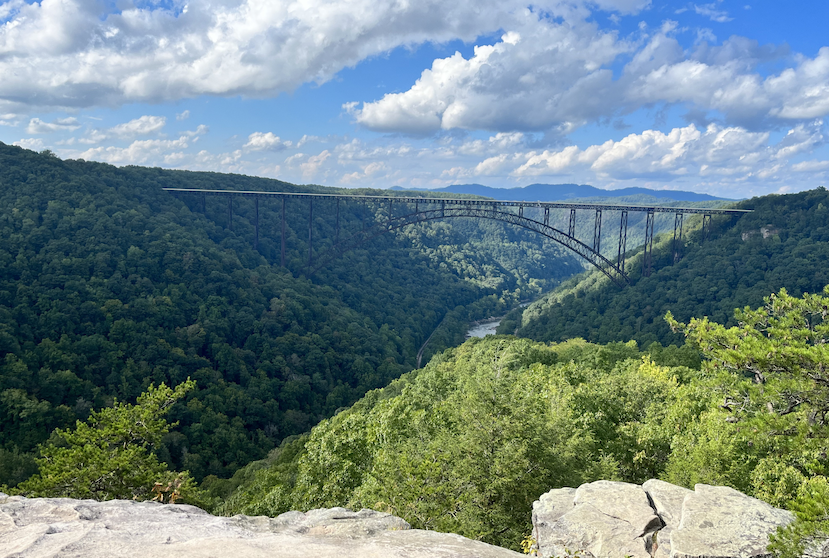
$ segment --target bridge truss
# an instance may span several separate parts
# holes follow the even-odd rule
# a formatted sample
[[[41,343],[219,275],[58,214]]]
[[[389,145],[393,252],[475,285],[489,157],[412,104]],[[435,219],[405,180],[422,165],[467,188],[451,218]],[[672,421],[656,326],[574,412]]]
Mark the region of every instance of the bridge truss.
[[[605,204],[517,201],[506,201],[486,199],[347,195],[277,192],[163,188],[176,196],[187,194],[200,197],[203,212],[206,212],[206,197],[211,196],[225,197],[227,202],[228,224],[232,231],[233,201],[235,197],[254,198],[254,248],[258,249],[259,237],[259,199],[281,199],[281,265],[285,267],[286,249],[286,201],[291,198],[306,200],[308,204],[308,242],[309,250],[307,267],[311,275],[340,255],[380,235],[417,223],[459,217],[491,219],[508,223],[533,231],[557,242],[584,258],[620,287],[631,281],[626,270],[627,234],[628,215],[632,212],[645,213],[645,240],[642,268],[642,276],[650,276],[653,266],[652,256],[655,216],[658,212],[674,214],[673,262],[680,260],[684,216],[690,214],[702,214],[703,222],[702,236],[705,241],[710,235],[712,215],[734,215],[746,213],[751,210]],[[340,204],[351,201],[388,205],[387,219],[363,224],[362,230],[348,234],[344,239],[340,238]],[[314,261],[313,256],[313,229],[314,201],[334,201],[335,238],[332,246]],[[601,254],[602,232],[602,215],[607,212],[619,212],[619,228],[617,256],[614,261]],[[576,238],[576,211],[592,213],[594,228],[592,246]],[[550,225],[550,211],[562,209],[570,211],[567,232]],[[533,217],[524,214],[527,208],[539,209]],[[395,205],[399,208],[395,216]]]

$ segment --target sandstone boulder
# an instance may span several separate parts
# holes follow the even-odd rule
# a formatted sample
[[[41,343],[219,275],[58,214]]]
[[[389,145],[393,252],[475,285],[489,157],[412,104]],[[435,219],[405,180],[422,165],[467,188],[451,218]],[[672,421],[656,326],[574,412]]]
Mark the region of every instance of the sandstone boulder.
[[[578,551],[597,557],[610,556],[641,558],[651,558],[652,533],[662,528],[662,523],[649,501],[646,492],[639,485],[609,481],[598,481],[583,485],[574,491],[572,508],[555,518],[563,506],[555,508],[551,515],[541,514],[541,505],[535,513],[536,525],[543,525],[543,528],[536,528],[536,538],[540,556],[561,556]],[[549,496],[544,500],[551,501]]]
[[[228,556],[234,558],[358,558],[428,558],[518,558],[521,554],[456,535],[410,529],[406,521],[388,514],[367,510],[355,512],[341,508],[286,513],[275,518],[242,516],[218,517],[192,506],[114,500],[106,502],[66,499],[30,499],[0,494],[0,558],[73,558],[148,557],[215,558]]]
[[[664,524],[663,528],[656,533],[654,548],[652,552],[655,558],[667,558],[671,556],[671,534],[679,525],[682,515],[682,506],[687,495],[694,494],[692,490],[681,487],[656,479],[646,481],[642,486],[650,498],[651,502]]]
[[[769,534],[775,531],[778,526],[787,524],[795,519],[791,513],[745,495],[729,487],[697,484],[693,493],[684,498],[681,522],[671,535],[671,556],[676,558],[709,557],[737,557],[750,558],[770,555],[766,549]]]
[[[602,481],[586,484],[578,488],[555,489],[542,496],[533,506],[533,526],[540,557],[579,555],[586,557],[613,558],[751,558],[767,556],[768,535],[794,519],[791,513],[774,507],[727,487],[717,487],[699,484],[693,491],[658,480],[649,480],[641,486],[625,483]]]

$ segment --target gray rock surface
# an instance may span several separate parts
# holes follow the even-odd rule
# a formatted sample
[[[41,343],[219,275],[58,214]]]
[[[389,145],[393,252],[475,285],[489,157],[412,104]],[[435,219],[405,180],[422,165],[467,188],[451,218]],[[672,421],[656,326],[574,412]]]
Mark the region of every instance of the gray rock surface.
[[[780,525],[788,524],[795,518],[790,512],[779,509],[728,487],[697,484],[692,494],[686,497],[683,503],[681,521],[671,536],[672,557],[689,558],[701,556],[714,557],[758,557],[770,555],[766,549],[769,534]]]
[[[579,555],[589,558],[623,558],[627,556],[638,558],[750,558],[767,556],[768,535],[794,519],[791,513],[773,507],[730,488],[697,485],[693,491],[658,480],[649,480],[641,486],[624,483],[601,481],[583,485],[575,490],[571,488],[553,490],[542,496],[533,506],[533,526],[540,557]]]
[[[657,534],[653,551],[654,558],[667,558],[671,556],[671,534],[679,525],[682,515],[682,507],[686,496],[695,493],[691,490],[656,479],[646,481],[642,486],[649,496],[652,504],[665,525]]]
[[[30,499],[0,494],[0,558],[62,558],[149,557],[215,558],[229,556],[233,558],[397,558],[517,558],[521,554],[455,535],[410,529],[406,521],[388,514],[367,510],[356,512],[340,508],[285,513],[275,518],[239,516],[217,517],[193,506],[117,500],[105,502],[65,499]]]
[[[538,500],[533,503],[532,522],[536,540],[542,540],[547,541],[551,540],[552,534],[552,527],[559,518],[573,509],[576,489],[572,488],[561,488],[552,490],[542,495]]]
[[[536,530],[539,554],[543,556],[563,556],[569,552],[580,551],[597,557],[610,556],[641,558],[650,558],[651,534],[662,527],[662,523],[649,502],[647,495],[640,485],[608,481],[598,481],[583,485],[574,492],[573,505],[570,510],[555,518],[559,508],[550,517],[540,513],[535,514],[537,523],[542,523],[545,528]]]

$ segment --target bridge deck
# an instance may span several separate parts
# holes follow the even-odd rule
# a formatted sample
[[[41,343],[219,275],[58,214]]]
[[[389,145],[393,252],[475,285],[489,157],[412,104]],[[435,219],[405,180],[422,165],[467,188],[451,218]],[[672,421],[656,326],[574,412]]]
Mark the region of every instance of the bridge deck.
[[[717,208],[682,207],[671,206],[606,204],[528,201],[511,201],[477,198],[446,198],[424,197],[351,195],[284,192],[249,191],[201,189],[168,188],[162,188],[166,191],[177,193],[188,193],[210,195],[227,195],[247,197],[261,197],[272,196],[276,197],[359,200],[382,202],[420,203],[474,206],[487,205],[498,205],[508,207],[528,207],[568,209],[598,209],[612,211],[633,211],[715,215],[748,213],[752,210]]]

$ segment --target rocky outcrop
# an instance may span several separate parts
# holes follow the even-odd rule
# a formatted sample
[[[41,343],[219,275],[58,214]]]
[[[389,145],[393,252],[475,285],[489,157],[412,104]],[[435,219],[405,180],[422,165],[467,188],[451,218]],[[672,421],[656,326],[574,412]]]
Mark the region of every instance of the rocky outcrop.
[[[543,557],[572,555],[577,553],[586,558],[623,558],[627,556],[638,558],[750,558],[767,556],[768,535],[794,519],[791,513],[777,508],[730,488],[698,484],[693,491],[654,479],[641,486],[627,483],[600,481],[583,485],[577,489],[568,488],[556,489],[545,494],[533,505],[533,524],[539,555]]]
[[[239,516],[217,517],[193,506],[115,500],[106,502],[66,499],[30,499],[0,494],[0,557],[43,558],[165,557],[200,558],[227,556],[234,558],[327,558],[392,558],[518,558],[521,554],[456,535],[411,529],[407,523],[398,517],[370,510],[355,512],[340,508],[285,513],[275,518]]]

